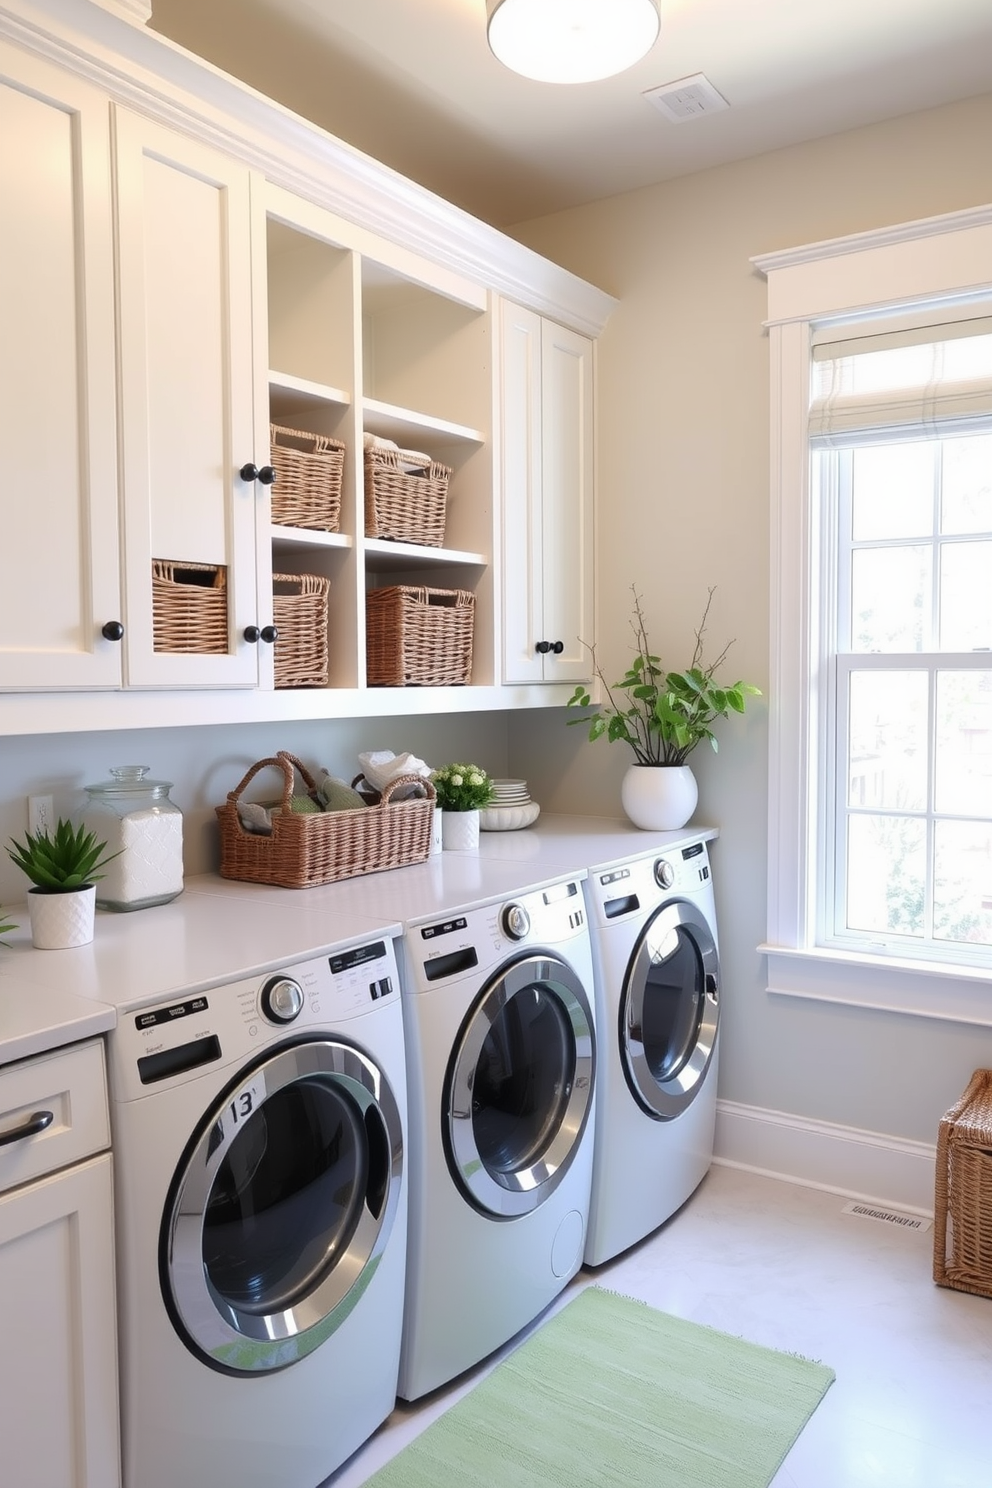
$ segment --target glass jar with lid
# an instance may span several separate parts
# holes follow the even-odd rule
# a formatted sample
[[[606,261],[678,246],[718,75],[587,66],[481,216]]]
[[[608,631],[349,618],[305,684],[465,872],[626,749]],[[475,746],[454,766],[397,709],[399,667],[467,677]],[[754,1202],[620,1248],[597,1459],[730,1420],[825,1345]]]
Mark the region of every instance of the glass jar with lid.
[[[116,854],[103,870],[104,876],[96,882],[96,904],[109,910],[128,911],[165,903],[177,897],[183,889],[182,813],[169,797],[172,782],[147,779],[149,766],[122,766],[111,768],[109,780],[85,787],[88,799],[81,816],[87,828],[107,843],[107,854]]]

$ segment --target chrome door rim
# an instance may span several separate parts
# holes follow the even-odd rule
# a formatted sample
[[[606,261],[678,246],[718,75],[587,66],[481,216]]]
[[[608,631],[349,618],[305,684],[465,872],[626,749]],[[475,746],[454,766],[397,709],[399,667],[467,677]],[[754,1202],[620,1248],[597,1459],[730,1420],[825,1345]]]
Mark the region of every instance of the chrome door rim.
[[[670,1120],[682,1114],[696,1098],[713,1056],[719,1024],[719,959],[713,931],[703,914],[690,901],[674,900],[660,907],[642,930],[628,965],[620,1008],[621,1062],[631,1091],[643,1109],[658,1120]],[[679,927],[687,930],[701,957],[703,979],[701,1016],[692,1051],[668,1080],[658,1081],[648,1060],[642,1035],[644,996],[649,970],[663,939]]]
[[[477,1207],[497,1218],[513,1218],[535,1210],[557,1189],[572,1164],[588,1120],[594,1084],[595,1049],[592,1012],[587,992],[578,976],[566,963],[549,956],[526,956],[502,969],[485,987],[463,1024],[453,1053],[445,1086],[444,1116],[449,1164],[459,1184]],[[560,1002],[570,1027],[575,1049],[575,1068],[562,1121],[538,1161],[511,1172],[493,1172],[486,1166],[474,1136],[472,1083],[485,1040],[501,1011],[515,996],[537,984]]]
[[[387,1079],[372,1060],[356,1048],[331,1038],[283,1046],[240,1074],[236,1082],[220,1094],[192,1137],[173,1181],[162,1222],[160,1259],[163,1291],[174,1322],[184,1341],[216,1368],[235,1374],[257,1374],[283,1368],[310,1353],[338,1328],[357,1303],[372,1278],[388,1241],[399,1201],[403,1166],[403,1135],[399,1108]],[[325,1272],[320,1281],[293,1305],[263,1313],[241,1310],[215,1292],[203,1263],[204,1215],[217,1173],[243,1123],[234,1114],[247,1098],[253,1116],[276,1093],[302,1080],[321,1082],[346,1094],[365,1118],[378,1119],[389,1156],[387,1191],[378,1216],[364,1202],[346,1251]]]

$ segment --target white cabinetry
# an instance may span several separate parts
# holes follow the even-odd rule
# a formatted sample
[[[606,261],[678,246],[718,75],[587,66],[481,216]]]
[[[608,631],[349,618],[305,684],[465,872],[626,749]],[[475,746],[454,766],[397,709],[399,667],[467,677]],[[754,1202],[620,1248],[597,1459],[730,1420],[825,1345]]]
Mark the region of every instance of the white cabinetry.
[[[4,453],[4,526],[0,554],[0,688],[115,687],[121,681],[121,647],[101,635],[103,624],[121,620],[117,506],[113,251],[107,98],[81,80],[19,50],[0,43],[0,290],[0,448]]]
[[[116,1488],[120,1484],[116,1352],[116,1315],[109,1123],[102,1042],[92,1041],[0,1069],[0,1335],[5,1341],[0,1373],[0,1440],[3,1444],[3,1481],[19,1488]]]
[[[591,657],[582,642],[594,642],[593,345],[588,338],[504,300],[501,305],[501,504],[503,539],[503,681],[507,683],[572,682],[589,678]]]
[[[126,682],[132,687],[250,685],[258,681],[258,643],[245,640],[245,630],[271,622],[271,597],[260,620],[254,556],[261,487],[240,477],[242,467],[254,461],[250,172],[234,159],[122,110],[115,110],[119,266],[121,432],[124,529]],[[154,621],[153,564],[165,565],[170,598],[160,601],[172,616],[183,608],[183,591],[215,585],[227,591],[226,624],[212,651],[197,655],[195,629]]]

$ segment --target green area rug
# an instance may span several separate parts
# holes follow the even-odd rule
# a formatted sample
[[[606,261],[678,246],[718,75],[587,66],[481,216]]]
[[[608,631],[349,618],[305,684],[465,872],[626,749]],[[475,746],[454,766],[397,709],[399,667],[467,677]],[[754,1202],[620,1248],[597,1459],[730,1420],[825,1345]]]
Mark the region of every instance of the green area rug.
[[[833,1370],[657,1311],[639,1301],[589,1286],[369,1480],[368,1488],[618,1488],[765,1488],[834,1378]]]

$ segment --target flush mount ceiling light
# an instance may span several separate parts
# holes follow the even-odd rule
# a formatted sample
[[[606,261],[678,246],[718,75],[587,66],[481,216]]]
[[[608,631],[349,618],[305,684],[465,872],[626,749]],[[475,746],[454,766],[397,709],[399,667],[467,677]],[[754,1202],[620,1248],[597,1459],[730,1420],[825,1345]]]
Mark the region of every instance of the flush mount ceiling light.
[[[489,44],[496,58],[509,68],[536,81],[568,84],[585,82],[612,76],[628,68],[646,54],[658,36],[660,21],[656,0],[487,0]]]

